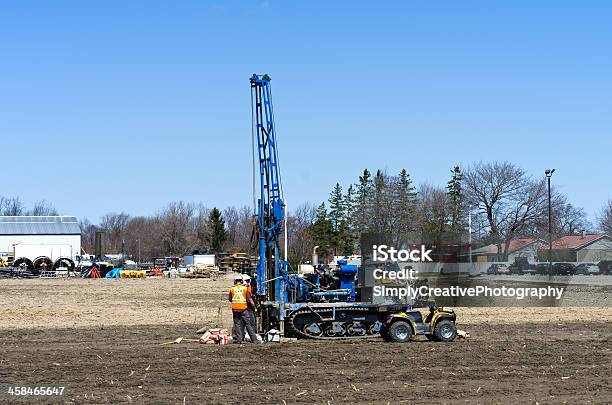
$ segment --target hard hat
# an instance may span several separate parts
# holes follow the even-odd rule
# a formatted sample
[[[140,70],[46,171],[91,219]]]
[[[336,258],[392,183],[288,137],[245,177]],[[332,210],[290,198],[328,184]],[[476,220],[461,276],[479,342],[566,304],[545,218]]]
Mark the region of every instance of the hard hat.
[[[237,275],[234,279],[234,282],[239,282],[237,281],[241,282],[243,281],[243,277],[241,275]]]
[[[250,282],[251,278],[248,274],[243,274],[242,277],[243,281],[248,282]]]

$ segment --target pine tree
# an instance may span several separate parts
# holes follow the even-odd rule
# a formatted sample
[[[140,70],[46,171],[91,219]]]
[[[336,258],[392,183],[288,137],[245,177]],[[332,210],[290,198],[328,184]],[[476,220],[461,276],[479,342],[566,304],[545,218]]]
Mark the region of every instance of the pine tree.
[[[342,221],[339,226],[338,230],[334,235],[334,240],[336,248],[336,253],[339,255],[352,255],[355,251],[355,246],[354,241],[350,232],[347,221]]]
[[[342,192],[342,187],[337,183],[329,196],[330,209],[328,217],[332,226],[332,246],[335,254],[347,254],[346,252],[352,252],[352,247],[350,231],[348,225],[348,220],[347,213],[349,204]]]
[[[359,250],[357,244],[359,240],[359,235],[358,231],[356,214],[357,210],[357,202],[355,192],[355,187],[351,184],[348,188],[344,200],[346,212],[346,230],[347,238],[346,243],[347,247],[352,253]]]
[[[356,198],[354,185],[350,184],[348,188],[346,194],[344,198],[344,202],[346,213],[347,223],[351,226],[354,220],[353,216],[355,212],[356,208]]]
[[[329,219],[331,221],[332,227],[334,232],[337,232],[339,228],[341,223],[346,220],[346,209],[343,195],[342,188],[338,182],[336,184],[330,195],[329,200],[328,200],[330,204]]]
[[[226,240],[227,240],[227,232],[225,228],[225,222],[223,218],[220,210],[215,207],[210,211],[208,219],[208,227],[209,231],[207,241],[209,245],[210,251],[213,253],[217,253],[222,251]]]
[[[374,179],[373,202],[374,232],[387,233],[389,230],[387,226],[388,223],[386,201],[387,182],[384,173],[379,169],[376,174]]]
[[[325,203],[322,203],[317,209],[315,215],[315,220],[308,230],[314,246],[319,246],[319,252],[320,256],[324,257],[329,255],[331,250],[333,235],[332,225],[329,219]]]
[[[373,184],[370,171],[366,168],[361,176],[359,176],[359,183],[357,186],[355,201],[355,207],[354,212],[355,218],[354,222],[355,226],[355,231],[358,235],[371,229],[371,203],[373,191]]]
[[[456,231],[463,227],[464,223],[463,216],[464,195],[462,187],[463,175],[458,164],[451,169],[452,177],[447,184],[447,193],[451,207],[450,208],[450,225],[452,230]]]
[[[397,197],[396,201],[397,205],[395,211],[398,218],[398,231],[400,237],[406,237],[408,233],[414,230],[416,208],[417,206],[417,194],[411,180],[410,176],[406,170],[402,168],[397,180]]]

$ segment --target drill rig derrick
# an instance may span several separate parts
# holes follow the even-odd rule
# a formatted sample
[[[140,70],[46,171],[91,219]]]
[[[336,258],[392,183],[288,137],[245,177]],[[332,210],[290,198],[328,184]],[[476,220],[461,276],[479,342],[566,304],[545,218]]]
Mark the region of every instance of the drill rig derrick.
[[[263,75],[254,75],[250,78],[251,92],[253,147],[257,146],[257,153],[253,161],[258,160],[259,188],[257,203],[257,232],[259,253],[256,276],[257,284],[256,296],[261,304],[260,313],[261,321],[257,323],[265,331],[272,327],[278,327],[284,315],[284,305],[287,300],[285,284],[287,271],[287,262],[281,258],[281,250],[280,245],[285,214],[285,204],[283,197],[271,95],[270,78],[267,74]]]
[[[256,296],[259,303],[258,320],[259,332],[266,332],[273,328],[281,330],[283,335],[316,339],[338,339],[380,336],[387,340],[399,342],[408,341],[413,334],[423,334],[434,340],[450,341],[456,336],[455,315],[452,310],[431,306],[426,317],[407,303],[386,302],[381,304],[361,301],[360,289],[370,287],[358,276],[359,266],[342,261],[332,268],[309,275],[290,273],[288,269],[287,254],[286,206],[283,195],[269,76],[253,74],[250,80],[252,113],[253,189],[257,214],[256,230],[259,256],[256,273]],[[285,231],[284,246],[285,257],[281,259],[281,243],[283,230]],[[259,187],[257,191],[256,178],[259,174]]]

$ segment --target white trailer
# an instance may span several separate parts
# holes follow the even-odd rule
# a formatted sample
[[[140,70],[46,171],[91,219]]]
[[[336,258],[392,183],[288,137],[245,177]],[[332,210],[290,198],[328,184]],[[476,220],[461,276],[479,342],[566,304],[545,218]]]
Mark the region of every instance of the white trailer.
[[[184,257],[184,265],[187,266],[207,266],[205,265],[215,266],[215,254],[208,254],[206,255],[190,255]]]
[[[14,247],[14,257],[17,258],[25,257],[33,261],[37,258],[43,256],[47,257],[54,261],[62,257],[68,258],[72,259],[77,252],[74,252],[72,245],[68,244],[16,244]]]

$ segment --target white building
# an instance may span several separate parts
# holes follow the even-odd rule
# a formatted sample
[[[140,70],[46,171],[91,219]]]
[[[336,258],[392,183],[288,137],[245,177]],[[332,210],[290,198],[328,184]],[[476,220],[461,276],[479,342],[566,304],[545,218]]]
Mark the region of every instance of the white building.
[[[26,257],[31,260],[39,256],[46,256],[54,260],[60,257],[66,257],[73,258],[81,252],[81,231],[76,217],[72,216],[0,216],[0,256]]]

